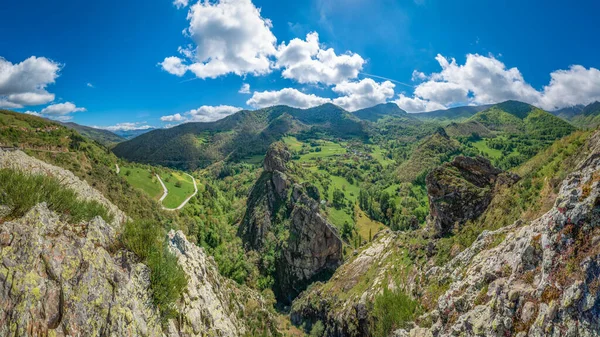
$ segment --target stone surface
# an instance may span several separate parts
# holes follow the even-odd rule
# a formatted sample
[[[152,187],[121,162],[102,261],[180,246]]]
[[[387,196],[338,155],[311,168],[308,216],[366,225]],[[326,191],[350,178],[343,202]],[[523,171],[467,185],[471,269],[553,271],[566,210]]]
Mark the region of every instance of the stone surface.
[[[459,226],[468,220],[476,218],[485,211],[492,199],[495,186],[498,180],[510,184],[517,180],[517,176],[503,174],[501,170],[494,168],[488,160],[482,157],[471,158],[458,155],[454,160],[435,169],[426,176],[426,183],[430,206],[430,215],[433,219],[433,227],[437,236],[442,236],[450,233],[454,228]]]
[[[182,232],[171,230],[168,235],[168,248],[177,258],[179,263],[188,277],[188,285],[178,306],[178,310],[181,314],[180,319],[170,322],[168,337],[179,336],[183,337],[204,336],[218,336],[229,337],[242,336],[251,331],[247,326],[253,315],[260,316],[268,323],[273,321],[272,314],[267,310],[267,306],[258,293],[248,288],[236,284],[220,275],[211,256],[207,256],[203,249],[188,241]]]
[[[600,246],[591,244],[600,231],[600,132],[596,132],[591,138],[588,146],[591,153],[562,183],[553,208],[544,215],[528,224],[517,223],[493,232],[483,232],[470,248],[462,252],[442,268],[433,268],[427,273],[440,278],[448,278],[452,281],[447,292],[438,299],[437,310],[444,314],[426,331],[434,336],[506,336],[510,335],[529,336],[600,336]],[[505,239],[495,247],[486,249],[488,238],[499,234],[505,235]],[[484,287],[488,289],[485,300],[475,301]]]
[[[162,334],[158,310],[152,304],[149,288],[149,268],[138,262],[132,254],[122,250],[113,254],[116,230],[99,217],[81,226],[75,226],[64,223],[42,203],[36,206],[20,219],[0,224],[0,237],[10,233],[12,239],[3,243],[0,252],[0,259],[4,262],[0,267],[0,336],[158,336]]]

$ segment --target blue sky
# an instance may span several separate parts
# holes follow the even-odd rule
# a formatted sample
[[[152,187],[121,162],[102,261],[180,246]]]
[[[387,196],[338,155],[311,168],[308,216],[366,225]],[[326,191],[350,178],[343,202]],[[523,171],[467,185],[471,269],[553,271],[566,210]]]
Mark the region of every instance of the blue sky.
[[[596,21],[600,8],[599,1],[542,1],[342,0],[278,1],[223,0],[197,3],[193,0],[83,2],[66,0],[58,2],[35,0],[3,3],[0,34],[0,106],[62,120],[116,129],[149,126],[160,127],[190,121],[206,121],[220,118],[241,108],[256,108],[276,104],[286,104],[303,107],[332,102],[350,110],[385,102],[395,102],[410,113],[467,104],[483,104],[509,99],[519,99],[549,109],[588,103],[600,99],[600,39]]]

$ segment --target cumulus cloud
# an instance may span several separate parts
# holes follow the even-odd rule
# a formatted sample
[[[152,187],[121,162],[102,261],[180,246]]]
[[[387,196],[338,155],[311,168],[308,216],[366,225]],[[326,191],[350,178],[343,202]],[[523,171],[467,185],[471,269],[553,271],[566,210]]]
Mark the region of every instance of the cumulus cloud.
[[[188,0],[174,0],[173,3],[173,5],[179,9],[182,8],[187,7],[189,2]]]
[[[242,108],[231,106],[226,105],[212,106],[208,106],[204,105],[197,109],[193,109],[182,114],[178,113],[173,115],[162,116],[160,121],[167,122],[175,123],[196,122],[210,122],[215,121],[221,119],[241,110]]]
[[[423,72],[422,72],[415,70],[413,70],[412,77],[411,76],[412,81],[422,81],[428,78],[427,77]]]
[[[394,96],[394,89],[395,85],[389,81],[385,81],[381,83],[377,83],[372,79],[366,78],[357,82],[343,82],[333,87],[333,91],[344,96],[333,99],[333,103],[349,111],[354,111],[386,102]]]
[[[95,126],[93,127],[112,131],[124,131],[141,130],[145,130],[154,128],[155,127],[149,125],[144,122],[125,122],[121,123],[117,123],[116,125],[110,126]]]
[[[249,94],[250,92],[250,85],[246,83],[243,83],[241,87],[238,92],[239,93],[245,94]]]
[[[297,38],[290,41],[287,45],[283,42],[278,48],[276,66],[283,69],[282,77],[295,80],[301,83],[321,83],[329,85],[339,84],[350,79],[356,78],[364,65],[365,61],[360,55],[349,52],[338,56],[332,48],[326,49],[322,49],[319,43],[319,35],[315,32],[307,34],[305,41]]]
[[[33,56],[21,62],[14,64],[0,56],[0,107],[15,108],[20,108],[24,106],[45,104],[54,100],[55,95],[46,90],[47,86],[54,83],[59,74],[62,65],[43,57],[37,57]]]
[[[160,64],[167,72],[181,76],[189,70],[199,78],[213,78],[231,73],[239,75],[252,74],[259,75],[271,72],[271,62],[270,57],[276,53],[276,39],[271,30],[272,25],[270,20],[262,17],[259,9],[255,7],[251,0],[221,0],[214,3],[207,1],[199,1],[191,6],[187,18],[190,26],[183,32],[193,40],[195,47],[180,47],[179,52],[187,58],[190,64],[185,65],[183,60],[177,57],[168,57]]]
[[[85,85],[90,88],[95,88],[95,86],[91,83],[90,84],[89,82]]]
[[[41,112],[42,115],[55,116],[60,116],[70,114],[70,113],[86,111],[86,109],[81,107],[77,107],[74,103],[70,102],[61,103],[50,105],[42,109]]]
[[[491,55],[487,56],[475,54],[468,54],[464,65],[459,65],[455,59],[450,59],[438,54],[436,59],[442,68],[441,72],[426,75],[418,72],[413,72],[413,79],[425,80],[415,88],[413,98],[403,94],[395,101],[400,107],[410,112],[434,110],[460,104],[485,104],[494,103],[510,100],[517,100],[529,103],[548,110],[552,110],[579,104],[587,104],[600,99],[600,70],[593,68],[588,69],[579,65],[572,66],[567,70],[557,70],[550,74],[551,82],[541,90],[536,89],[526,82],[518,68],[509,68],[502,62]]]
[[[285,105],[298,108],[308,108],[331,102],[330,99],[317,96],[313,94],[306,94],[292,88],[285,88],[278,91],[272,91],[254,92],[253,96],[245,103],[256,108],[261,108],[276,105]]]
[[[187,65],[184,64],[182,59],[178,57],[172,56],[173,57],[168,57],[163,60],[163,62],[159,63],[163,70],[167,71],[169,73],[180,77],[184,75],[187,71]]]
[[[435,102],[424,100],[418,97],[409,97],[404,94],[400,94],[397,99],[393,101],[395,103],[402,109],[410,113],[414,112],[418,112],[431,111],[445,108],[445,106]]]
[[[62,103],[49,105],[41,110],[40,112],[32,111],[26,111],[25,113],[37,116],[60,121],[67,121],[72,119],[72,113],[86,111],[86,109],[82,107],[77,107],[74,103],[68,102]]]
[[[543,107],[547,109],[558,109],[579,104],[589,104],[595,101],[600,101],[600,70],[593,68],[587,69],[580,65],[573,65],[567,70],[561,70],[555,71],[550,74],[551,78],[549,85],[544,87],[540,104]]]

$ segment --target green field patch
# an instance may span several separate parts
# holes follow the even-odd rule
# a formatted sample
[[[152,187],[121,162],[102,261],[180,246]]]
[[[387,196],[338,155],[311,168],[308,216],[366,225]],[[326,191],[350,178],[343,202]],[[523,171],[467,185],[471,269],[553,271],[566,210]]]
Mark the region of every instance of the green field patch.
[[[120,167],[120,171],[119,175],[125,178],[129,184],[136,188],[140,189],[150,196],[155,200],[159,200],[163,193],[163,189],[155,175],[150,172],[147,168],[138,167],[134,166],[124,166]]]
[[[318,146],[311,147],[311,152],[304,154],[300,155],[299,162],[304,162],[313,161],[319,158],[324,158],[343,155],[347,153],[346,149],[338,143],[327,141],[320,141]]]
[[[370,155],[384,167],[395,163],[395,161],[387,157],[384,152],[382,148],[378,145],[373,145],[373,150]]]
[[[476,142],[473,142],[472,145],[479,151],[485,154],[491,158],[500,158],[502,155],[502,151],[496,149],[490,148],[487,144],[486,140],[484,139],[485,140],[480,140]]]
[[[192,179],[188,176],[180,172],[171,172],[167,171],[165,172],[161,172],[160,176],[168,190],[168,195],[163,201],[163,206],[169,208],[175,208],[181,205],[187,198],[193,194],[195,190]]]
[[[263,161],[265,156],[263,155],[253,155],[255,156],[250,156],[243,159],[241,161],[249,164],[258,165],[262,164]]]
[[[299,141],[294,137],[288,136],[282,138],[283,142],[287,145],[290,150],[298,151],[302,149],[303,143]]]
[[[376,233],[385,228],[385,227],[382,223],[375,221],[371,219],[357,206],[355,208],[356,229],[362,240],[369,242]]]

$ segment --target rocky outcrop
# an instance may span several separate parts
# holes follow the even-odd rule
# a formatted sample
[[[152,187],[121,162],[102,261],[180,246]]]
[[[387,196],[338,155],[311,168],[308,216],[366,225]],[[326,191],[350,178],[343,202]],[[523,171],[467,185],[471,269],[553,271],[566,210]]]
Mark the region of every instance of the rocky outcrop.
[[[589,140],[592,154],[577,167],[563,182],[553,208],[541,217],[529,223],[518,222],[511,226],[492,232],[486,231],[467,249],[442,268],[433,267],[426,273],[431,277],[452,280],[449,289],[438,299],[437,309],[427,315],[433,325],[429,328],[416,328],[409,332],[411,336],[597,336],[600,332],[600,131]],[[505,239],[496,246],[490,249],[490,242],[499,237]]]
[[[156,336],[162,335],[159,313],[152,303],[150,289],[150,271],[146,266],[138,262],[133,254],[119,248],[116,244],[116,230],[98,216],[89,222],[75,226],[62,222],[57,214],[51,212],[43,202],[18,220],[0,223],[0,332],[2,336]]]
[[[168,330],[168,337],[220,336],[227,337],[243,336],[252,332],[251,323],[266,325],[265,329],[267,336],[276,331],[276,326],[273,315],[267,310],[268,306],[257,292],[223,277],[219,273],[212,257],[207,256],[203,249],[188,241],[182,232],[171,230],[168,235],[167,240],[169,249],[177,258],[178,262],[188,277],[188,285],[178,306],[181,318],[170,322]]]
[[[461,225],[470,219],[475,219],[485,211],[493,198],[494,190],[497,184],[510,185],[519,179],[516,175],[505,173],[501,170],[494,168],[488,160],[482,157],[471,158],[458,155],[454,160],[435,169],[426,176],[426,184],[430,207],[430,214],[435,233],[438,237],[448,234],[455,228]]]
[[[310,284],[318,280],[327,280],[341,263],[343,258],[342,253],[343,244],[335,229],[319,212],[319,202],[309,196],[304,187],[297,184],[293,187],[291,202],[294,206],[291,212],[289,228],[289,238],[277,266],[276,296],[284,301],[290,302],[303,290]]]
[[[274,143],[269,149],[264,161],[264,171],[253,187],[248,197],[246,213],[238,231],[239,236],[242,237],[247,249],[254,250],[259,250],[263,248],[267,235],[271,230],[272,224],[280,214],[278,214],[280,210],[285,211],[285,209],[291,183],[285,172],[287,163],[291,157],[289,152],[283,143]]]
[[[371,336],[371,319],[369,311],[376,295],[384,285],[394,288],[386,276],[391,269],[397,269],[396,262],[392,257],[397,247],[397,235],[389,230],[385,230],[376,234],[368,247],[339,267],[327,283],[316,283],[303,293],[293,302],[290,315],[292,322],[297,325],[310,324],[320,321],[326,326],[325,336],[343,337]],[[364,275],[373,275],[371,279],[367,280],[368,285],[360,286],[365,280]]]
[[[342,242],[334,226],[328,223],[319,211],[320,194],[313,185],[295,183],[288,165],[291,155],[283,143],[274,143],[269,149],[265,158],[263,172],[249,194],[246,213],[238,231],[248,250],[262,251],[267,240],[278,240],[282,236],[286,240],[274,242],[280,254],[276,262],[274,293],[280,302],[289,303],[312,282],[328,278],[342,261]],[[275,229],[286,233],[274,233]]]
[[[55,178],[64,186],[75,191],[82,200],[94,200],[105,206],[114,217],[116,226],[127,220],[127,216],[120,210],[98,191],[92,187],[85,181],[78,178],[72,172],[56,166],[51,165],[35,158],[29,156],[21,151],[5,151],[0,148],[0,168],[6,168],[13,169],[35,175],[47,175]]]

